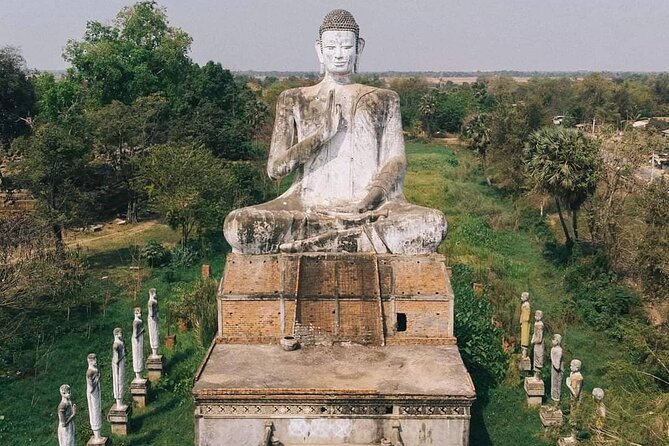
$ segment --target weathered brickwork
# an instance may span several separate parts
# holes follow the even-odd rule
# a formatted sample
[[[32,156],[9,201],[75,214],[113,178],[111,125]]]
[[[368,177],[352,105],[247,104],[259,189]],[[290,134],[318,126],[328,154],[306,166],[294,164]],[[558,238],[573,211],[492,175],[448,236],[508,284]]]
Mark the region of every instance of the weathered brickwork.
[[[225,342],[276,343],[283,336],[293,334],[295,322],[311,327],[318,332],[329,334],[333,341],[349,341],[367,344],[450,344],[454,342],[452,316],[453,295],[442,257],[438,255],[404,257],[388,255],[334,254],[266,255],[258,256],[230,254],[226,266],[226,272],[219,291],[221,310],[221,335],[218,340]]]

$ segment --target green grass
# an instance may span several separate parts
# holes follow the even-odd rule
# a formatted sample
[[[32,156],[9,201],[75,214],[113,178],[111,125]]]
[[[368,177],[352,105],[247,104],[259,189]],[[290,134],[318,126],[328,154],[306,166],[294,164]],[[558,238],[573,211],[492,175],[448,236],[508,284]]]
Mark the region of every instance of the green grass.
[[[607,337],[581,324],[571,322],[562,282],[563,271],[547,257],[542,241],[522,205],[486,185],[475,157],[464,148],[449,148],[441,145],[409,143],[407,147],[409,167],[405,183],[405,194],[411,202],[444,210],[449,222],[449,235],[439,248],[451,264],[464,263],[474,268],[476,280],[487,286],[498,319],[506,329],[510,342],[518,331],[518,304],[521,291],[530,291],[533,308],[545,310],[546,340],[556,331],[564,335],[565,363],[575,357],[583,360],[586,392],[603,383],[607,362],[624,359],[624,353]],[[107,304],[74,314],[68,322],[65,313],[53,316],[72,326],[70,334],[41,346],[39,351],[30,353],[40,357],[37,376],[0,378],[0,445],[51,445],[56,443],[58,388],[63,382],[71,385],[74,400],[80,409],[77,419],[77,444],[85,444],[89,436],[85,395],[86,356],[90,351],[98,354],[103,380],[103,417],[112,404],[110,366],[112,331],[115,326],[123,327],[126,341],[130,332],[133,306],[146,307],[148,288],[157,288],[162,309],[173,298],[177,288],[195,280],[199,273],[199,265],[171,273],[164,269],[130,270],[135,254],[131,246],[153,238],[172,244],[179,236],[164,226],[155,226],[130,238],[110,237],[93,241],[94,236],[83,237],[96,286],[91,292],[105,294]],[[166,352],[165,378],[152,391],[148,408],[133,412],[129,436],[123,439],[114,438],[114,445],[184,445],[193,443],[193,400],[189,393],[195,371],[205,352],[192,333],[179,333],[175,352]],[[481,396],[472,417],[472,446],[544,446],[555,443],[542,434],[537,411],[526,408],[520,377],[511,373],[507,382]],[[224,255],[220,254],[212,262],[212,276],[221,277]],[[165,333],[167,326],[164,311],[160,329]],[[109,426],[104,422],[103,433],[109,436]]]

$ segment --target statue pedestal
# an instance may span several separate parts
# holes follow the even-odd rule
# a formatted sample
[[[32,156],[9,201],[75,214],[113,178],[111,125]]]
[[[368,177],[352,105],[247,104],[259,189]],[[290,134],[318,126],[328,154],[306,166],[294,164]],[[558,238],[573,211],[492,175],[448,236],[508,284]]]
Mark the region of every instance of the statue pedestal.
[[[423,444],[428,430],[432,442],[441,446],[468,446],[470,408],[476,396],[474,387],[460,356],[453,334],[453,294],[442,257],[438,255],[406,256],[338,253],[329,254],[229,255],[219,293],[219,332],[197,374],[193,391],[195,399],[196,446],[237,446],[243,444],[260,444],[270,437],[287,444],[323,444],[332,445],[379,444],[383,438],[408,446]],[[285,351],[279,342],[286,336],[294,336],[300,342],[300,349]]]
[[[524,358],[520,358],[519,361],[518,366],[520,371],[523,372],[529,372],[532,370],[532,366],[530,357],[526,357]]]
[[[133,400],[133,406],[137,408],[145,408],[147,401],[148,387],[146,379],[137,379],[137,378],[132,381],[130,386],[130,390]]]
[[[111,430],[112,434],[119,436],[127,436],[127,429],[128,419],[131,412],[132,411],[131,406],[127,405],[117,406],[115,403],[111,408],[108,414],[107,419],[111,426]]]
[[[101,437],[96,439],[93,435],[86,444],[86,446],[111,446],[112,444],[111,440],[106,437]]]
[[[151,383],[155,383],[160,379],[162,375],[163,365],[163,355],[156,355],[150,354],[146,361],[146,368],[148,371],[148,378]]]
[[[524,388],[527,398],[527,403],[529,407],[538,407],[542,405],[544,393],[545,392],[543,380],[536,378],[532,377],[528,377],[524,379]]]
[[[563,413],[558,407],[554,406],[541,406],[540,413],[539,413],[542,424],[546,429],[553,426],[561,426],[563,423]]]

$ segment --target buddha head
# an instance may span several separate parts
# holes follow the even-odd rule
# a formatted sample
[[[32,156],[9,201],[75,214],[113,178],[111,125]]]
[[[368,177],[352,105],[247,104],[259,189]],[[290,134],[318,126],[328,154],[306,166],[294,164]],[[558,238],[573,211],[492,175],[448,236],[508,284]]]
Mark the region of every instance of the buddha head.
[[[134,313],[135,319],[140,319],[141,317],[141,313],[142,311],[140,307],[135,307],[134,309]]]
[[[122,329],[117,327],[113,331],[113,333],[115,340],[121,340],[122,336]]]
[[[61,397],[67,400],[69,400],[71,396],[71,393],[70,386],[66,384],[64,384],[60,386],[59,390]]]
[[[562,336],[559,334],[554,334],[552,340],[552,345],[555,346],[560,346],[562,341]]]
[[[96,354],[92,353],[88,355],[87,358],[88,365],[92,367],[96,367],[97,365],[97,359]]]
[[[359,37],[359,27],[351,13],[342,9],[335,9],[327,14],[324,18],[319,30],[319,38],[316,42],[315,48],[321,65],[321,72],[337,75],[349,75],[357,71],[359,57],[364,47],[365,41]]]

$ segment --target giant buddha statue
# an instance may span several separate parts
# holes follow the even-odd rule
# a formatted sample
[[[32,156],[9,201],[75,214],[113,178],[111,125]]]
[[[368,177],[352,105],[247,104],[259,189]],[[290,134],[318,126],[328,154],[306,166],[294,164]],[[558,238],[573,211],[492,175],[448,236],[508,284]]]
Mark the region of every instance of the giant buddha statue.
[[[278,97],[275,121],[267,168],[270,177],[276,180],[293,172],[293,184],[284,194],[266,203],[234,210],[225,219],[224,233],[234,252],[246,254],[263,254],[285,252],[364,252],[406,254],[433,253],[446,234],[447,224],[442,212],[408,203],[403,194],[403,181],[406,169],[406,160],[398,96],[394,91],[351,83],[365,42],[359,35],[359,27],[350,12],[339,9],[330,12],[324,18],[315,47],[325,77],[317,85],[286,90]]]

